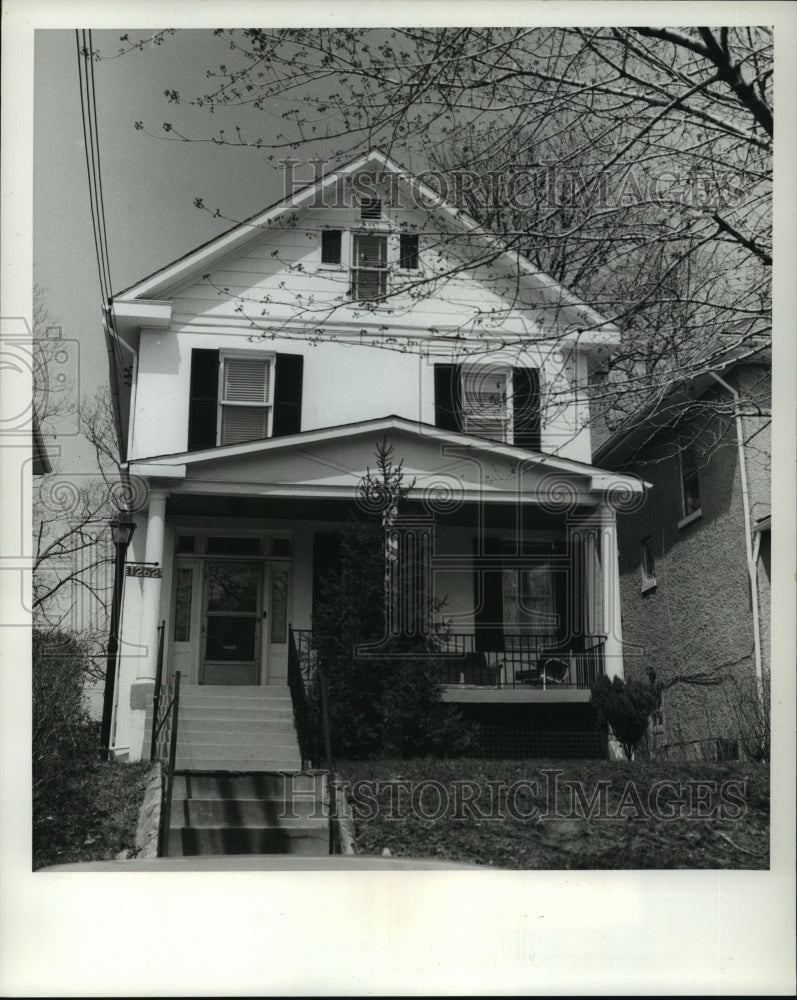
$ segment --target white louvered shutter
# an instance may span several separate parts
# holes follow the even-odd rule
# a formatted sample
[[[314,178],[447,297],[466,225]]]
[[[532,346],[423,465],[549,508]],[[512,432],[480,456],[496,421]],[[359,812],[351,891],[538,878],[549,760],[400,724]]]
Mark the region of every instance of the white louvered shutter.
[[[271,359],[263,358],[225,357],[223,361],[221,396],[221,423],[220,444],[225,445],[264,438],[268,435],[269,413],[271,406]]]
[[[509,423],[509,369],[501,369],[490,367],[464,369],[462,375],[462,393],[463,427],[465,432],[495,440],[506,442],[508,437]]]

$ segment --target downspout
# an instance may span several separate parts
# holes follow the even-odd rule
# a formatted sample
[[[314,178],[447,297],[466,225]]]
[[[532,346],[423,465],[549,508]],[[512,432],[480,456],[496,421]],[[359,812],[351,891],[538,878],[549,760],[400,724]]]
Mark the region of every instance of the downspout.
[[[131,416],[133,412],[133,393],[135,389],[138,357],[137,352],[116,333],[111,317],[112,306],[103,304],[103,322],[111,376],[111,397],[114,420],[116,425],[121,462],[126,462],[129,443],[124,439],[122,431],[121,410],[117,379],[122,377],[122,373],[118,373],[112,344],[112,340],[132,356],[133,387],[131,393]],[[121,469],[123,480],[127,477],[126,471]]]
[[[738,455],[741,479],[747,567],[750,587],[752,611],[755,663],[757,693],[760,704],[764,705],[762,663],[756,563],[753,548],[749,493],[746,466],[742,420],[740,409],[740,393],[714,372],[709,372],[712,378],[732,395],[734,402],[734,418],[736,426]]]

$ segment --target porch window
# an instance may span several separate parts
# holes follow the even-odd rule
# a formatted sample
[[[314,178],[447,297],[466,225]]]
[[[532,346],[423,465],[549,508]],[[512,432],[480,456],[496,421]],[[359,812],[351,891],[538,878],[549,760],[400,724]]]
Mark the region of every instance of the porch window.
[[[226,445],[268,437],[272,405],[272,391],[273,357],[230,355],[221,357],[219,399],[219,444]]]
[[[352,298],[361,301],[374,300],[384,297],[387,292],[387,235],[382,235],[358,233],[354,235],[352,262]]]
[[[511,424],[510,369],[496,366],[483,366],[481,367],[464,367],[462,374],[462,394],[463,428],[465,432],[504,442],[508,442]]]
[[[206,544],[206,554],[211,555],[259,555],[261,551],[261,542],[258,537],[238,536],[208,536]]]
[[[526,627],[535,633],[553,635],[557,632],[558,624],[553,576],[550,564],[543,564],[519,571],[518,592],[519,608],[522,613]]]

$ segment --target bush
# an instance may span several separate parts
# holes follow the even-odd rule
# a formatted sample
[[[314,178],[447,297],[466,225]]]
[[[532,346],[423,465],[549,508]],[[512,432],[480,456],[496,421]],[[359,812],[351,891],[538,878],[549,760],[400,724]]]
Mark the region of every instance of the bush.
[[[34,629],[32,639],[32,758],[34,826],[41,811],[50,809],[54,800],[69,792],[70,781],[82,772],[87,764],[96,758],[99,744],[97,726],[90,721],[85,704],[84,684],[92,666],[88,650],[80,638],[66,632]]]
[[[600,723],[606,724],[623,749],[628,760],[632,760],[636,749],[646,735],[650,714],[659,707],[661,700],[661,688],[651,681],[644,682],[633,679],[626,681],[618,677],[610,679],[603,675],[591,687],[591,705]]]

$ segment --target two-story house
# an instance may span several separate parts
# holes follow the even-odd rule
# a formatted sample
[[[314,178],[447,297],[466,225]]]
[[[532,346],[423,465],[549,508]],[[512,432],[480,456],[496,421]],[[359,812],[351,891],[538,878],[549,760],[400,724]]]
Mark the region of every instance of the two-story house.
[[[617,431],[596,450],[596,462],[642,476],[653,485],[642,506],[620,517],[618,524],[626,675],[645,678],[652,669],[663,688],[661,709],[652,718],[648,744],[652,753],[678,758],[730,759],[761,756],[769,737],[770,601],[771,358],[768,344],[717,352],[697,376],[675,380],[657,402]]]
[[[586,385],[590,372],[619,341],[617,329],[380,152],[372,151],[285,199],[115,296],[106,329],[112,360],[112,388],[137,528],[128,555],[112,745],[117,755],[134,761],[147,753],[144,722],[156,675],[159,623],[163,622],[164,671],[180,671],[184,690],[284,695],[290,644],[309,650],[319,576],[330,564],[331,538],[341,532],[378,441],[388,438],[414,485],[410,499],[430,538],[430,575],[451,631],[444,680],[446,698],[464,704],[484,722],[485,752],[585,756],[606,753],[589,711],[589,683],[601,672],[623,675],[615,512],[641,495],[641,481],[592,466]],[[237,719],[226,720],[229,747],[195,749],[196,761],[241,769],[254,765],[252,754],[235,755]]]

